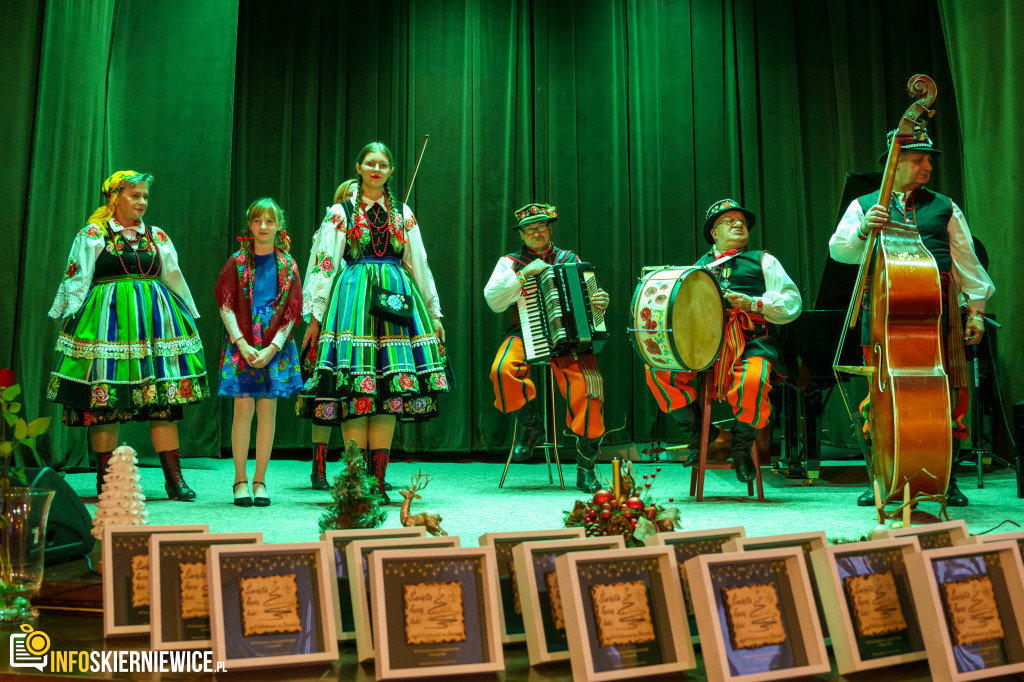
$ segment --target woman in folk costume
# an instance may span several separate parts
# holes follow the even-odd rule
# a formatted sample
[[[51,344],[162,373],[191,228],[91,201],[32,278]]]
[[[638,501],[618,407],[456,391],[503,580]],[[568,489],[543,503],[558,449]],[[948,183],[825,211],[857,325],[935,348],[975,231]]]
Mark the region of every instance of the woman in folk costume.
[[[126,169],[113,174],[101,186],[107,203],[97,209],[74,239],[63,280],[49,314],[53,319],[67,318],[57,339],[54,366],[48,385],[47,399],[64,405],[63,422],[70,426],[89,426],[91,445],[97,454],[97,493],[118,438],[120,423],[148,420],[154,449],[158,452],[169,498],[185,501],[197,497],[183,479],[179,460],[177,422],[182,419],[184,405],[198,403],[208,396],[203,350],[194,319],[200,316],[178,265],[178,257],[170,238],[162,229],[147,225],[141,220],[147,209],[153,175]]]
[[[373,142],[361,149],[355,164],[359,184],[353,197],[331,207],[315,236],[303,289],[303,315],[310,321],[302,346],[317,345],[316,368],[299,398],[298,413],[325,427],[341,422],[345,441],[354,440],[368,457],[385,500],[384,482],[396,420],[425,421],[438,415],[437,395],[448,391],[442,346],[444,335],[437,292],[416,220],[410,208],[395,198],[388,184],[394,172],[393,155],[383,143]],[[325,489],[325,443],[315,443],[312,481],[314,489]],[[371,294],[376,290],[379,300],[371,304]],[[389,303],[397,308],[385,309]]]
[[[297,266],[290,254],[283,210],[272,198],[263,198],[252,203],[247,212],[246,226],[239,240],[243,246],[228,259],[217,282],[215,293],[227,337],[220,367],[219,396],[233,398],[232,449],[235,471],[233,493],[235,506],[270,506],[265,477],[274,442],[277,399],[295,396],[302,387],[298,355],[292,335],[292,327],[301,314],[302,296]],[[258,416],[255,469],[250,497],[246,469],[253,413]]]

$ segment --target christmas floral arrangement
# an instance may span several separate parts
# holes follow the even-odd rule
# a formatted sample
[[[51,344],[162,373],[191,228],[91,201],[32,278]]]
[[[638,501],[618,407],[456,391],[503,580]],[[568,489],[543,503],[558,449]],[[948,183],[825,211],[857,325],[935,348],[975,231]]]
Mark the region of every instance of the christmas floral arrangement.
[[[679,511],[676,507],[666,507],[656,502],[650,491],[661,468],[657,468],[655,473],[645,474],[639,479],[634,478],[631,462],[626,462],[622,468],[618,459],[612,462],[613,478],[610,490],[598,490],[590,501],[578,500],[572,510],[565,513],[565,527],[583,527],[588,537],[623,535],[627,547],[643,546],[645,538],[660,532],[672,531],[677,526]]]
[[[378,528],[384,521],[387,515],[383,498],[379,493],[377,479],[367,473],[365,456],[357,450],[357,444],[353,439],[346,444],[345,467],[342,472],[335,477],[331,491],[334,502],[319,520],[319,528],[321,533],[325,531],[355,528]]]

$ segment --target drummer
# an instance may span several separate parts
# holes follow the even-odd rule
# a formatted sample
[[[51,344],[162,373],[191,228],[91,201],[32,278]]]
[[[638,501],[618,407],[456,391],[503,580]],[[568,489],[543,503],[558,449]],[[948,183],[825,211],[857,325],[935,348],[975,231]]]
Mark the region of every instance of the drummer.
[[[771,410],[769,399],[771,374],[779,359],[780,348],[775,326],[792,322],[800,315],[802,304],[799,291],[778,260],[767,251],[747,249],[750,229],[755,225],[756,216],[733,199],[722,199],[708,208],[702,234],[712,248],[697,260],[696,266],[708,266],[722,290],[727,309],[725,336],[720,356],[711,369],[712,395],[715,400],[726,400],[732,407],[736,420],[732,430],[732,455],[738,480],[746,483],[756,478],[751,449],[758,430],[767,424]],[[670,414],[682,427],[685,444],[690,445],[690,455],[683,465],[692,467],[699,459],[700,420],[694,405],[696,394],[694,386],[695,372],[656,370],[646,366],[647,382],[661,410]]]

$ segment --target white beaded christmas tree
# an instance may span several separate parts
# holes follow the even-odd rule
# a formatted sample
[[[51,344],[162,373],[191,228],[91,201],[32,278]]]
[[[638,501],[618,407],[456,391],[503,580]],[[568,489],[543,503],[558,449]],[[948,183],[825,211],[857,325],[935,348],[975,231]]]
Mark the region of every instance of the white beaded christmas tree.
[[[134,449],[126,445],[122,445],[113,451],[107,470],[93,521],[92,534],[99,540],[102,536],[102,527],[108,525],[146,525],[148,513],[145,506],[145,496],[142,491],[137,463],[137,455]]]

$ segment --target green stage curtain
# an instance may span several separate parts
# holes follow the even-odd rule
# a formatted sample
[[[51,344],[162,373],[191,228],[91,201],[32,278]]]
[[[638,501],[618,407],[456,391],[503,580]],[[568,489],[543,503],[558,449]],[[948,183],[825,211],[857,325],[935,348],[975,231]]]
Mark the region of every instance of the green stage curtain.
[[[1024,208],[1024,197],[1015,183],[1019,175],[1020,151],[1024,146],[1024,92],[1021,88],[1021,69],[1024,64],[1024,49],[1014,28],[1024,25],[1024,5],[1014,0],[981,0],[969,3],[939,0],[952,72],[960,109],[964,146],[951,161],[964,166],[966,211],[972,233],[985,243],[991,260],[989,271],[998,291],[987,311],[996,313],[1003,328],[996,333],[1001,340],[997,369],[1007,415],[1013,404],[1024,399],[1024,389],[1020,382],[1007,379],[1024,375],[1024,359],[1011,350],[1024,332],[1024,322],[1018,313],[1024,303],[1021,290],[1015,286],[1017,268],[1024,257],[1024,241],[1015,225]]]
[[[56,326],[45,317],[73,233],[97,202],[99,181],[124,163],[157,174],[148,219],[170,231],[197,303],[213,386],[223,335],[212,294],[217,272],[236,245],[247,205],[259,196],[274,196],[286,210],[294,254],[304,272],[312,236],[339,182],[354,175],[355,154],[370,139],[386,141],[397,157],[394,192],[403,196],[422,137],[431,136],[409,203],[416,213],[440,292],[456,385],[433,423],[398,428],[394,448],[410,452],[499,450],[508,446],[513,422],[495,411],[488,370],[509,318],[489,311],[481,292],[497,258],[522,244],[510,227],[512,210],[532,200],[558,205],[554,241],[592,262],[613,303],[607,320],[612,337],[598,358],[606,379],[605,418],[611,444],[647,439],[660,428],[627,334],[629,302],[642,267],[691,263],[706,247],[699,232],[707,205],[730,195],[759,214],[751,246],[772,250],[813,303],[846,172],[876,170],[885,135],[909,103],[904,87],[911,73],[929,73],[940,87],[931,133],[942,150],[962,149],[957,100],[936,2],[695,0],[461,0],[356,2],[252,0],[242,3],[108,3],[103,17],[73,2],[61,13],[53,2],[15,9],[24,31],[3,26],[15,38],[17,91],[28,111],[13,155],[28,188],[18,239],[26,265],[16,274],[20,300],[0,306],[0,322],[14,324],[12,357],[35,399],[32,409],[59,413],[41,403]],[[182,455],[211,455],[230,442],[231,401],[214,399],[186,411]],[[307,446],[310,427],[295,417],[289,400],[278,409],[277,448]],[[82,457],[84,437],[57,426],[51,439],[50,460],[59,463]],[[948,151],[936,173],[935,189],[962,198],[964,172]],[[62,219],[54,221],[50,186],[58,178]],[[87,39],[77,29],[89,19],[96,24]]]

